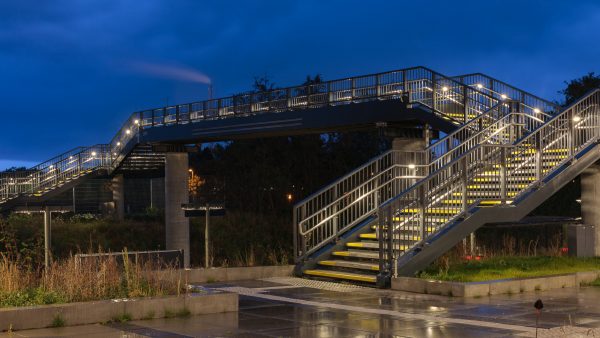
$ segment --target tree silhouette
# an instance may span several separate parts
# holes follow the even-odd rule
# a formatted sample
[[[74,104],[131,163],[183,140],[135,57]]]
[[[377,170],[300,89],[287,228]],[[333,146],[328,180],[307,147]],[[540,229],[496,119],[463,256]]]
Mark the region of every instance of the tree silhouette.
[[[568,87],[558,92],[564,95],[565,99],[565,105],[571,104],[591,90],[595,89],[600,88],[600,76],[596,76],[594,72],[587,73],[588,74],[576,79],[569,81],[565,81],[566,86]]]

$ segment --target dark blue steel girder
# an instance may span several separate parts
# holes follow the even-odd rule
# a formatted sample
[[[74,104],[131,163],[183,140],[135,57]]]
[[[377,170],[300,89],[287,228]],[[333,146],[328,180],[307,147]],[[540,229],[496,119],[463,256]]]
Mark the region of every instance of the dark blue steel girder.
[[[456,129],[456,125],[432,113],[421,105],[412,106],[398,99],[391,100],[364,102],[308,109],[293,110],[277,113],[258,114],[200,121],[192,123],[146,128],[142,130],[139,142],[144,143],[158,143],[183,144],[222,141],[233,140],[243,138],[254,138],[278,136],[287,136],[304,134],[375,128],[376,124],[383,123],[390,125],[412,127],[418,124],[428,123],[432,128],[446,132]]]

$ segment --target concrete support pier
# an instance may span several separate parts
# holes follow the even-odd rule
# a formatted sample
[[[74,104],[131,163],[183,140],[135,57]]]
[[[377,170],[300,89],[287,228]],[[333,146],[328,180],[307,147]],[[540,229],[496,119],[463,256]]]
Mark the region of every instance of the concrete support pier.
[[[117,220],[124,220],[125,211],[124,194],[124,178],[122,174],[120,174],[113,177],[112,182],[112,189],[114,208],[114,215]]]
[[[165,155],[165,216],[166,238],[166,250],[184,250],[184,267],[188,268],[190,265],[190,246],[189,219],[185,217],[182,205],[189,203],[188,179],[188,154],[183,152],[179,153],[172,152]]]
[[[593,229],[589,229],[590,233],[586,234],[593,237],[593,241],[587,241],[590,247],[581,252],[588,252],[588,255],[600,256],[600,164],[596,163],[595,164],[586,169],[581,175],[581,213],[584,226],[593,226]],[[579,242],[576,244],[579,246]]]
[[[392,140],[392,150],[412,151],[416,151],[423,150],[427,147],[427,143],[425,138],[401,138],[397,137]]]

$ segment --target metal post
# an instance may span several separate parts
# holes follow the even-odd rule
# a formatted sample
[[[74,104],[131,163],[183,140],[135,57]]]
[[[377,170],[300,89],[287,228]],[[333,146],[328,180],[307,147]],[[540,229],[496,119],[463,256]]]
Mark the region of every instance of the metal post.
[[[568,144],[569,148],[569,157],[570,161],[572,159],[574,154],[575,140],[575,134],[574,121],[573,119],[574,117],[572,112],[568,118],[569,118],[568,126],[569,132],[568,140],[569,140]]]
[[[432,74],[432,108],[435,112],[436,108],[436,83],[435,74]]]
[[[208,203],[206,204],[205,225],[205,268],[209,268],[210,267],[209,263],[209,237],[210,217],[210,207]]]
[[[475,232],[472,232],[470,235],[470,252],[471,256],[474,256],[475,252],[475,247],[476,241]]]
[[[50,265],[51,243],[51,213],[50,209],[47,205],[44,210],[44,265],[45,269],[48,269]]]
[[[419,209],[419,221],[421,240],[424,240],[426,237],[426,228],[425,219],[426,213],[425,188],[425,184],[421,184],[418,189]]]
[[[464,211],[465,215],[466,216],[468,205],[468,177],[467,173],[468,167],[467,156],[463,156],[463,157],[460,163],[461,165],[461,173],[462,195],[462,210]]]
[[[507,186],[506,175],[506,147],[501,147],[500,171],[500,195],[501,203],[502,205],[506,204],[506,198],[507,194],[506,190]]]
[[[463,84],[463,98],[464,116],[464,123],[466,123],[469,121],[468,112],[468,99],[467,86],[464,86]]]
[[[409,93],[408,82],[406,75],[406,70],[404,70],[402,71],[403,85],[403,92],[405,93]],[[410,102],[410,99],[409,100]]]
[[[536,175],[535,179],[537,184],[540,184],[541,178],[542,180],[543,164],[542,159],[543,145],[543,141],[540,134],[539,131],[536,139],[535,162]]]
[[[76,211],[76,198],[75,187],[73,187],[72,190],[72,203],[73,213],[77,212]]]
[[[380,208],[378,211],[378,227],[376,227],[376,237],[378,240],[379,246],[379,273],[383,273],[385,269],[385,265],[384,263],[385,259],[384,255],[385,249],[385,244],[384,237],[382,233],[383,228],[387,223],[387,219]]]
[[[393,246],[394,242],[393,233],[393,217],[392,208],[388,208],[388,212],[387,219],[388,219],[386,231],[387,235],[388,242],[387,245],[387,268],[392,269],[390,270],[396,271],[396,270],[393,266]]]
[[[293,211],[293,221],[292,219],[293,227],[293,237],[294,257],[294,262],[297,263],[299,259],[299,253],[300,251],[298,245],[298,208],[294,206]]]

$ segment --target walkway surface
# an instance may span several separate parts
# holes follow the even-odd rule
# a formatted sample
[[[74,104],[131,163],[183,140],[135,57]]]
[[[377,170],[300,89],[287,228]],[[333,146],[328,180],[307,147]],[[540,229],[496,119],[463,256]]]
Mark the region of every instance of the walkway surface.
[[[545,305],[539,324],[539,337],[573,337],[600,336],[600,288],[576,288],[466,299],[365,288],[293,278],[273,278],[262,280],[233,282],[228,284],[209,284],[204,287],[223,289],[240,294],[240,312],[179,318],[161,319],[49,329],[31,330],[0,334],[0,338],[11,337],[171,337],[175,338],[200,337],[461,337],[535,337],[535,314],[533,303],[540,297]]]

